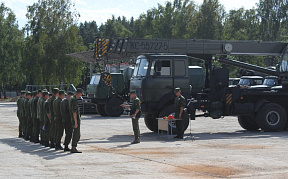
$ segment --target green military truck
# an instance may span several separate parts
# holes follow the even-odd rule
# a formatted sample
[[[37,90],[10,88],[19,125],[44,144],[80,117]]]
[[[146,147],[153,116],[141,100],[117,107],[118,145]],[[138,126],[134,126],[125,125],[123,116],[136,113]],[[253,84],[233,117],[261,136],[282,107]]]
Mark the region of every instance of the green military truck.
[[[91,102],[96,104],[97,111],[101,116],[105,116],[118,117],[123,114],[124,110],[120,106],[124,101],[128,100],[128,96],[130,85],[130,78],[132,75],[133,71],[133,67],[128,67],[122,71],[124,72],[122,73],[114,73],[108,74],[110,73],[93,74],[90,83],[87,87],[87,97],[92,100],[91,101]],[[110,75],[112,83],[111,85],[106,83],[105,82],[101,76],[103,77],[103,75]]]
[[[238,123],[245,129],[249,130],[280,131],[287,127],[288,91],[288,54],[287,43],[273,42],[243,41],[221,41],[189,39],[157,39],[153,40],[145,39],[116,39],[110,38],[107,47],[107,57],[114,54],[126,56],[133,54],[146,54],[138,56],[134,72],[130,82],[130,89],[136,91],[141,100],[141,105],[147,127],[153,131],[157,131],[158,127],[156,118],[162,117],[170,114],[174,112],[173,101],[175,97],[173,90],[176,87],[180,87],[187,100],[187,110],[185,111],[184,118],[185,130],[189,122],[188,113],[192,121],[197,117],[210,117],[214,119],[218,119],[227,116],[238,116]],[[229,70],[217,66],[213,66],[213,62],[217,56],[221,56],[221,63],[237,65],[238,67],[256,71],[270,75],[277,76],[281,82],[283,88],[275,89],[251,90],[238,87],[229,87]],[[276,69],[269,69],[236,61],[227,58],[235,55],[282,56],[282,61],[280,66]],[[204,67],[205,80],[201,77],[202,83],[205,84],[203,88],[193,92],[193,89],[197,89],[197,83],[193,84],[190,83],[198,80],[197,76],[189,75],[190,68],[187,62],[190,57],[203,60],[205,68]],[[199,113],[195,113],[197,109]]]
[[[203,68],[196,66],[188,66],[188,61],[187,56],[181,55],[159,55],[155,54],[153,55],[149,54],[147,55],[140,55],[137,59],[134,72],[130,84],[130,89],[136,90],[139,97],[142,103],[141,107],[145,115],[145,123],[148,128],[153,131],[158,131],[158,125],[155,119],[164,117],[174,113],[174,101],[175,97],[174,90],[175,87],[180,87],[182,91],[182,95],[187,99],[192,95],[201,92],[205,83],[204,73]],[[187,129],[189,122],[189,117],[186,111],[183,117],[184,128]]]

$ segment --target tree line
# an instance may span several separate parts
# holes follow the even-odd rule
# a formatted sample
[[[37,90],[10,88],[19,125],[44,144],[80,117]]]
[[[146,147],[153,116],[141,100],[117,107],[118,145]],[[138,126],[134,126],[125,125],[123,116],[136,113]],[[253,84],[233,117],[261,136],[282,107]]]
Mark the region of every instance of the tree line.
[[[27,7],[26,17],[28,21],[24,28],[20,30],[13,10],[7,7],[2,2],[0,8],[0,77],[2,89],[19,90],[27,84],[49,84],[72,83],[76,86],[80,86],[85,87],[89,81],[89,64],[77,60],[66,56],[65,54],[83,51],[94,48],[93,44],[97,36],[110,37],[160,38],[173,39],[203,39],[228,40],[287,41],[287,27],[288,23],[287,18],[288,0],[261,0],[251,9],[246,9],[242,8],[225,11],[224,5],[220,4],[218,0],[203,0],[202,4],[198,6],[193,0],[176,0],[162,4],[150,9],[136,17],[132,17],[129,19],[124,16],[118,17],[113,16],[103,24],[97,24],[97,16],[93,22],[86,22],[78,23],[80,15],[75,9],[74,5],[71,0],[37,0],[39,1]],[[248,57],[233,57],[240,60],[259,65],[275,65],[278,61],[274,58]]]

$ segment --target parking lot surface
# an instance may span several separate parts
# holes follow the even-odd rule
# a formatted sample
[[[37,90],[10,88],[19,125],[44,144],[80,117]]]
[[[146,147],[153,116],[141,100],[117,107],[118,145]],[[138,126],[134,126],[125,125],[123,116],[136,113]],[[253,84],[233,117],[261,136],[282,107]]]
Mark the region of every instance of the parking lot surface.
[[[2,102],[0,108],[0,178],[42,178],[47,177],[70,178],[189,178],[288,178],[288,132],[266,133],[261,131],[249,132],[242,129],[238,124],[236,117],[226,117],[222,119],[214,120],[210,118],[197,118],[196,121],[191,121],[192,131],[195,140],[176,140],[171,137],[167,138],[162,137],[148,130],[144,123],[143,116],[140,120],[141,143],[134,145],[129,144],[134,138],[130,116],[122,116],[118,118],[102,117],[95,115],[82,115],[81,132],[81,137],[78,148],[84,153],[78,154],[73,154],[44,147],[18,138],[18,120],[16,114],[16,103]],[[189,137],[189,127],[184,134]]]

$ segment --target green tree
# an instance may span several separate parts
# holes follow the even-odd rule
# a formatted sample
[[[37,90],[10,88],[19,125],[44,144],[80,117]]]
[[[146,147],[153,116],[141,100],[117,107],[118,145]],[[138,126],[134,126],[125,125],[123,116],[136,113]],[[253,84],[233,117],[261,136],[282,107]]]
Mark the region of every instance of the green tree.
[[[223,22],[225,17],[225,13],[224,8],[219,2],[218,0],[204,0],[197,15],[197,30],[196,34],[197,38],[208,39],[220,39],[222,38],[223,26]]]
[[[18,86],[20,86],[24,82],[25,78],[22,72],[20,64],[22,59],[21,58],[21,47],[24,37],[23,32],[18,29],[18,24],[15,15],[11,9],[5,7],[4,3],[1,3],[0,8],[0,78],[2,90],[5,91],[5,86],[9,86],[17,90]],[[5,92],[4,95],[5,98]]]
[[[98,29],[97,25],[95,21],[89,22],[85,21],[84,23],[80,23],[79,30],[80,28],[80,34],[83,40],[85,46],[88,48],[90,43],[94,43],[95,39],[97,35],[100,35],[98,31]]]
[[[71,11],[73,5],[70,0],[39,0],[31,6],[28,6],[28,11],[26,15],[28,22],[26,25],[26,29],[27,37],[25,41],[26,47],[23,51],[23,56],[24,60],[22,64],[24,68],[26,76],[30,78],[30,84],[42,84],[73,83],[77,86],[81,81],[80,77],[81,75],[81,67],[82,63],[65,55],[65,54],[83,51],[86,49],[84,45],[81,36],[79,36],[79,29],[76,25],[76,21],[79,16],[77,12]]]
[[[269,40],[281,40],[280,36],[283,31],[282,27],[286,28],[287,26],[287,17],[288,1],[286,0],[260,0],[258,5],[257,3],[258,9],[258,15],[262,17],[261,26],[261,31],[262,39],[268,40],[268,31],[270,31]]]

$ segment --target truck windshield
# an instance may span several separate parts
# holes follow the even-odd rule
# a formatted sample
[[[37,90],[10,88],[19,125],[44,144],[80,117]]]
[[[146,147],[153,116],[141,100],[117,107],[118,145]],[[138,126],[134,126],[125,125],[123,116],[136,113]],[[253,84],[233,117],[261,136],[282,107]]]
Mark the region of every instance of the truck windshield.
[[[95,84],[99,84],[99,83],[101,76],[99,75],[93,75],[90,82],[90,85]]]
[[[253,80],[249,79],[240,79],[239,84],[240,85],[245,85],[249,86],[253,85]]]
[[[272,86],[278,85],[277,84],[277,80],[273,79],[265,79],[263,83],[263,85]]]
[[[147,59],[143,58],[139,59],[137,59],[134,71],[133,76],[146,76],[147,71],[149,63],[148,63]]]

